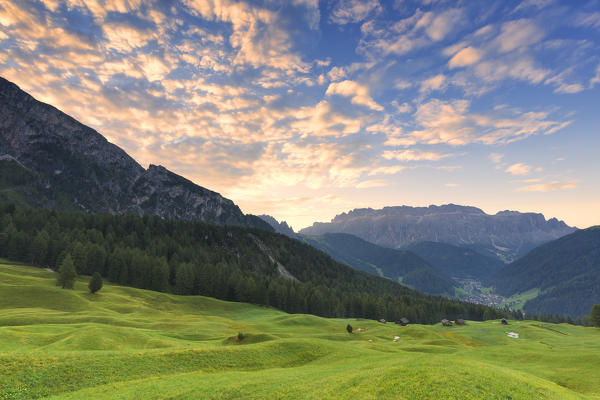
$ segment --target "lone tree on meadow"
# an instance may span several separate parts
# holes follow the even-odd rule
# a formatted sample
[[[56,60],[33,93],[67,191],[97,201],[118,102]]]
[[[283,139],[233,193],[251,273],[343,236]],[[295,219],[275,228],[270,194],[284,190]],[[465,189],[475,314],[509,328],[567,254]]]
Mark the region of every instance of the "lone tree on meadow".
[[[600,306],[599,304],[595,304],[592,308],[590,314],[590,325],[594,327],[600,327]]]
[[[103,285],[103,281],[101,275],[97,272],[95,272],[91,278],[89,282],[88,287],[91,293],[94,294],[99,291],[102,287]]]
[[[77,276],[76,270],[72,258],[68,253],[61,264],[59,268],[57,281],[57,285],[63,288],[73,289],[76,276]]]
[[[353,329],[351,325],[349,323],[346,328],[347,332],[351,334],[353,331]]]

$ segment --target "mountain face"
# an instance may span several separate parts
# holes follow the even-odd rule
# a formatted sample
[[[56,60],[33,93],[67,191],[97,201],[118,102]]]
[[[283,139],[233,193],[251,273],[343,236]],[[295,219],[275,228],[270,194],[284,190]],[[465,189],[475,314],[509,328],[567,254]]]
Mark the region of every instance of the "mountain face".
[[[454,287],[459,285],[438,271],[420,257],[412,252],[381,247],[365,241],[353,235],[335,233],[337,234],[325,234],[321,236],[303,236],[302,239],[314,247],[327,253],[335,260],[353,267],[358,270],[385,277],[395,281],[399,281],[414,288],[419,291],[431,294],[440,294],[454,296]]]
[[[469,248],[450,245],[445,243],[427,242],[422,242],[409,246],[407,249],[415,253],[437,269],[437,270],[450,277],[475,279],[482,280],[502,268],[505,264],[497,258],[483,255]]]
[[[427,241],[446,243],[457,246],[472,248],[481,254],[495,257],[506,262],[512,261],[538,245],[571,233],[576,230],[555,219],[546,220],[542,214],[505,211],[490,216],[476,207],[449,205],[422,207],[386,207],[380,210],[368,209],[358,209],[338,215],[330,223],[317,223],[299,232],[304,235],[321,235],[325,233],[348,233],[380,246],[395,248],[404,248],[416,243]]]
[[[40,207],[58,209],[76,209],[94,212],[144,215],[151,214],[166,217],[234,225],[252,226],[271,230],[270,226],[257,217],[246,215],[231,201],[159,166],[152,165],[146,170],[120,148],[108,142],[102,135],[51,106],[38,101],[7,80],[0,78],[0,172],[0,199]]]
[[[600,304],[600,226],[577,231],[571,234],[538,247],[525,256],[503,268],[489,278],[488,284],[495,287],[499,293],[508,296],[536,289],[540,290],[538,296],[524,304],[524,310],[532,313],[569,315],[575,317],[589,314],[591,307],[595,304]]]

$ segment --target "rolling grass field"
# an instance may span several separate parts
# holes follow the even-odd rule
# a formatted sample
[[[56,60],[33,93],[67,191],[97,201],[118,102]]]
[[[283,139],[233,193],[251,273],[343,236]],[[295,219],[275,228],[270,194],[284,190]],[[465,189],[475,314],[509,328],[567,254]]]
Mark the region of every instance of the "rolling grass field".
[[[360,398],[366,399],[600,399],[600,329],[532,322],[511,322],[505,327],[497,321],[474,322],[452,327],[413,325],[407,327],[364,320],[325,319],[309,315],[291,315],[273,309],[194,296],[183,297],[108,284],[95,296],[87,292],[87,278],[78,281],[74,290],[63,290],[55,285],[55,273],[30,267],[0,263],[0,399],[54,398],[59,399],[286,399]],[[507,338],[507,331],[519,332],[520,339]],[[354,328],[354,334],[348,334],[345,328],[349,322]],[[238,331],[244,333],[243,341],[237,339]]]

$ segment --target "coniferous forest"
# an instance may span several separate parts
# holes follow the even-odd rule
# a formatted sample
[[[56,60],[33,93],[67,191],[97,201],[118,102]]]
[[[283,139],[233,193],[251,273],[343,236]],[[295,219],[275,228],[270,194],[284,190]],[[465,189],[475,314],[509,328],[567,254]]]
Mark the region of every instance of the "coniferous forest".
[[[395,321],[406,316],[411,322],[434,323],[443,318],[481,320],[496,318],[507,313],[489,307],[441,297],[424,295],[386,279],[372,276],[336,262],[327,255],[306,244],[275,233],[257,229],[164,219],[154,216],[93,214],[18,207],[8,204],[0,207],[0,257],[57,270],[67,255],[72,258],[78,274],[92,275],[97,272],[109,281],[134,287],[186,295],[204,295],[220,299],[272,306],[291,313],[306,313],[329,317],[357,317]]]

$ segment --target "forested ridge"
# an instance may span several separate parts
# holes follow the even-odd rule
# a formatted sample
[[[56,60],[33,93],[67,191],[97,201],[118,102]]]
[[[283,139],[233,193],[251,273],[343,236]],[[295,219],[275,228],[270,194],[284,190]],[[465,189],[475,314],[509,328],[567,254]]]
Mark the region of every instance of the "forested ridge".
[[[97,272],[110,281],[135,287],[187,295],[204,295],[221,299],[273,306],[291,313],[307,313],[330,317],[358,317],[393,320],[406,317],[413,322],[432,323],[444,318],[490,319],[500,317],[501,311],[484,306],[441,297],[424,295],[386,279],[369,275],[334,261],[327,255],[306,244],[279,234],[258,229],[165,219],[154,216],[110,215],[16,207],[10,204],[0,206],[0,257],[56,269],[67,255],[71,255],[79,274],[90,275]],[[277,269],[278,261],[293,277],[284,277]]]
[[[358,270],[377,275],[379,271],[383,276],[396,281],[400,279],[403,284],[408,285],[421,292],[432,294],[449,295],[454,295],[454,286],[459,286],[452,279],[437,270],[420,257],[409,251],[387,248],[370,243],[352,235],[341,233],[327,233],[320,236],[304,236],[303,239],[313,246],[328,253],[333,259],[351,266]]]
[[[524,310],[531,313],[570,315],[574,318],[588,314],[592,306],[600,302],[600,227],[595,226],[572,233],[561,238],[545,244],[533,250],[525,256],[499,270],[488,279],[488,284],[495,287],[498,292],[507,296],[527,291],[536,288],[540,290],[540,294],[525,304]]]

